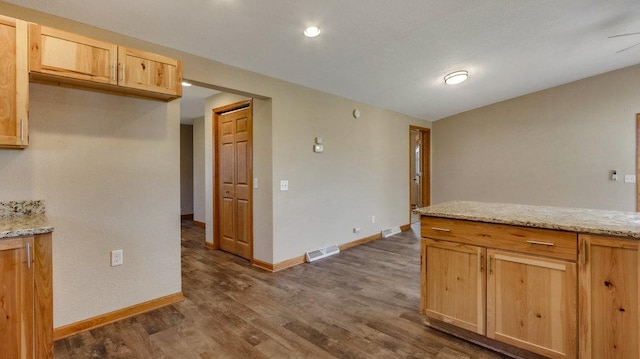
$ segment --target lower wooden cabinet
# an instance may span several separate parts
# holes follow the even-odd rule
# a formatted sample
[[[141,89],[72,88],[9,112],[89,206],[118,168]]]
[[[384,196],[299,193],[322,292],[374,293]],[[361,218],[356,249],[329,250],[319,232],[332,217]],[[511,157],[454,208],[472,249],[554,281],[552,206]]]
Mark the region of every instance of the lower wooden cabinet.
[[[558,232],[546,230],[530,230],[519,227],[428,217],[422,224],[421,311],[435,327],[441,327],[433,319],[481,335],[467,336],[472,340],[506,351],[513,350],[526,357],[532,353],[551,358],[578,358],[578,292],[577,235],[566,232]]]
[[[34,303],[34,274],[32,261],[34,237],[24,237],[0,241],[0,338],[0,353],[8,358],[34,358],[34,319],[33,315]]]
[[[552,358],[575,358],[577,354],[577,264],[572,262],[550,259],[504,251],[488,249],[487,252],[489,263],[487,291],[487,337]]]
[[[20,237],[0,240],[0,339],[0,358],[53,358],[53,339],[51,261],[51,233],[41,235]]]
[[[580,235],[581,260],[580,277],[580,358],[587,359],[640,358],[639,309],[639,284],[640,276],[639,241],[602,236],[588,235]]]
[[[485,334],[485,287],[486,279],[483,262],[485,250],[480,247],[450,242],[430,240],[423,240],[423,265],[426,269],[422,287],[424,292],[422,306],[425,315],[479,334]]]

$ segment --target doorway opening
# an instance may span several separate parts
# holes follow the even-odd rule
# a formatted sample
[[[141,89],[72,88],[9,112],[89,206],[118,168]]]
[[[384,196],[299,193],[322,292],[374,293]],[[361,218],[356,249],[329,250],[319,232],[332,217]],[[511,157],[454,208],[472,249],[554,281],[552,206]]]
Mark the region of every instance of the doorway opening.
[[[410,126],[410,130],[409,134],[410,138],[410,171],[409,175],[410,191],[410,223],[415,223],[420,221],[420,216],[413,213],[414,209],[430,205],[430,129],[416,126]]]

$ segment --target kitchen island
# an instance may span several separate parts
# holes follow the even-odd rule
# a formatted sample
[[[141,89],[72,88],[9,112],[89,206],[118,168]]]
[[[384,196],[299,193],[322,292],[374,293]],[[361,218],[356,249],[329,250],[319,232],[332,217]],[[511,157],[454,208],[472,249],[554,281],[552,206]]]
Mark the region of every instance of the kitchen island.
[[[415,210],[421,215],[422,258],[421,281],[421,312],[425,315],[428,325],[517,357],[586,358],[638,358],[640,353],[638,300],[640,217],[637,213],[509,204],[453,201]]]
[[[0,313],[0,332],[2,336],[0,343],[0,356],[10,358],[53,358],[53,316],[52,271],[52,227],[46,218],[44,201],[12,201],[10,202],[0,202]]]

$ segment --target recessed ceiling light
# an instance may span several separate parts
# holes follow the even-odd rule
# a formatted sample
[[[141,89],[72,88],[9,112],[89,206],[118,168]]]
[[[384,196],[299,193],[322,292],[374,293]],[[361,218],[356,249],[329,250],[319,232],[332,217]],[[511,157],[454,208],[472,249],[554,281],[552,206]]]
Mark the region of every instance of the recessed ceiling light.
[[[468,72],[464,70],[460,70],[462,71],[456,71],[449,74],[444,77],[444,79],[445,83],[449,85],[453,85],[461,83],[465,81],[468,77]]]
[[[315,26],[310,26],[304,30],[304,35],[307,37],[312,38],[316,37],[321,33],[321,29],[319,27]]]
[[[184,81],[181,82],[183,83],[181,83],[183,87],[188,87],[192,86],[192,84],[188,82]]]

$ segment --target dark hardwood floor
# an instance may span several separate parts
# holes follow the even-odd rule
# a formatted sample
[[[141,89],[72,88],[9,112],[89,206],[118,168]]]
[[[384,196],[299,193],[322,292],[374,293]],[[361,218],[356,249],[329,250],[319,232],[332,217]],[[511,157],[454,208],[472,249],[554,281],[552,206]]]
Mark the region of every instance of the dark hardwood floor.
[[[428,358],[449,359],[472,358],[503,358],[498,354],[425,327],[419,312],[419,242],[416,235],[410,231],[385,239],[374,241],[342,252],[338,255],[309,264],[303,264],[275,273],[269,273],[251,266],[247,261],[226,253],[204,248],[204,230],[183,220],[182,237],[182,282],[185,298],[183,302],[66,338],[55,343],[55,358],[381,358]]]

